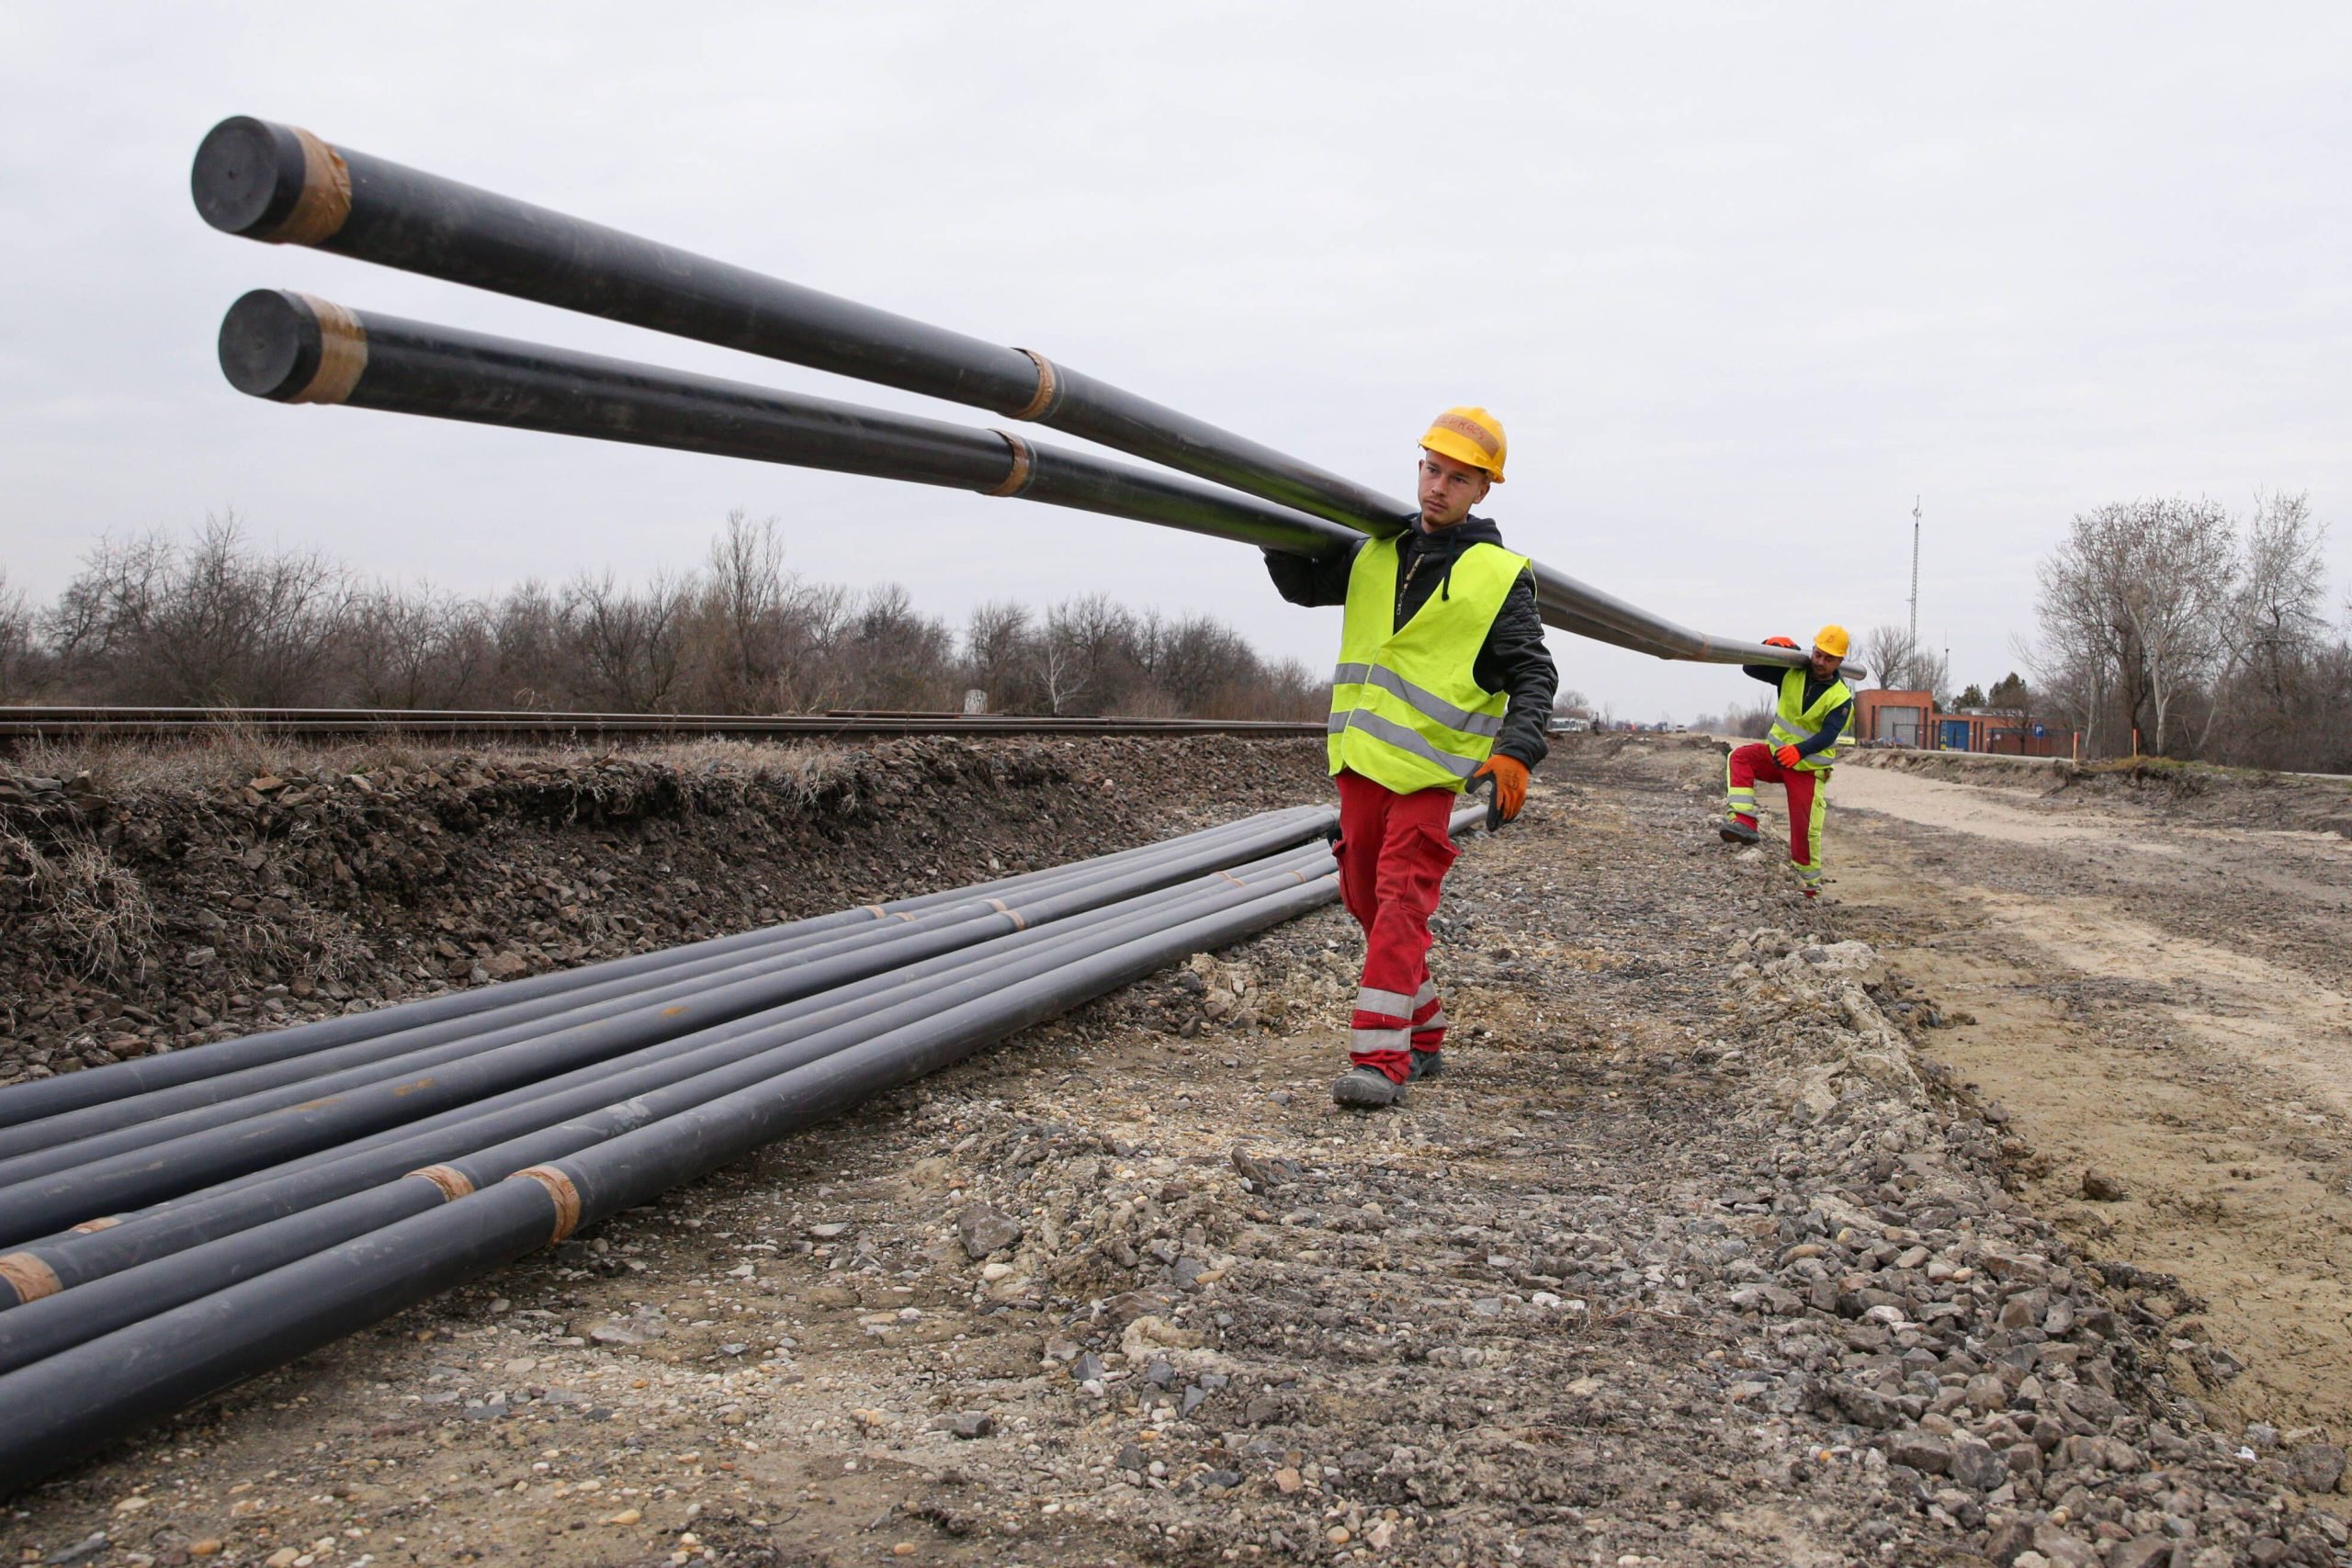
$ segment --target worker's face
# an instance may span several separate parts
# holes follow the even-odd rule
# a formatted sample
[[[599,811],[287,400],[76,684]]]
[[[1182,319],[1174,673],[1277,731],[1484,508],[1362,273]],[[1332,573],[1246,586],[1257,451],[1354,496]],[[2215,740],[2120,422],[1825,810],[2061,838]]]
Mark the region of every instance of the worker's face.
[[[1816,679],[1826,680],[1835,676],[1842,666],[1843,660],[1842,656],[1834,656],[1816,647],[1810,649],[1810,661],[1811,672]]]
[[[1425,448],[1420,455],[1419,491],[1422,525],[1427,530],[1453,526],[1467,516],[1472,507],[1486,498],[1492,481],[1487,472]]]

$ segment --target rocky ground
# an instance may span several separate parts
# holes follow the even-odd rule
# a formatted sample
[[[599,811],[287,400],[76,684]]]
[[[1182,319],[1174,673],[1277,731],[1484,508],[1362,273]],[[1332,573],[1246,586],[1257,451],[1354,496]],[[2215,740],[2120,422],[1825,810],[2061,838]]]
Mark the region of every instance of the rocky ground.
[[[2213,1427],[2233,1366],[2176,1349],[2193,1291],[2038,1218],[2015,1133],[1938,1057],[1951,1005],[1848,934],[1843,906],[1796,901],[1775,857],[1727,852],[1711,833],[1720,764],[1705,744],[1583,738],[1544,773],[1523,821],[1463,852],[1434,958],[1456,1026],[1449,1069],[1393,1112],[1343,1115],[1328,1102],[1353,981],[1354,931],[1333,909],[1138,987],[212,1404],[14,1501],[4,1539],[28,1561],[174,1564],[1127,1562],[2230,1564],[2346,1561],[2335,1493],[2345,1457],[2322,1433]],[[1312,749],[1295,747],[1256,781],[1204,759],[1197,808],[1311,793]],[[905,882],[979,874],[947,806],[912,803],[940,836]],[[723,836],[681,825],[651,876],[694,874]],[[1193,825],[1099,802],[1104,836]],[[570,888],[639,842],[578,842]],[[484,865],[436,846],[444,887]],[[1173,754],[1123,764],[1165,781],[1188,763]],[[82,1049],[65,1029],[35,1028],[30,1049]]]

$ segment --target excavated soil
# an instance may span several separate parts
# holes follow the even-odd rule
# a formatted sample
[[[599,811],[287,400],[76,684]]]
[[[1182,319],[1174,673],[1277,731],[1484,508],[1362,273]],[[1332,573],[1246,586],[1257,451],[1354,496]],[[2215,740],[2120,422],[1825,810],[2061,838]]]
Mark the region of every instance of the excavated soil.
[[[899,740],[861,748],[707,743],[608,753],[225,748],[177,758],[141,751],[40,757],[53,771],[0,767],[0,1085],[269,1027],[610,957],[1078,859],[1319,795],[1313,742],[1212,737],[1194,739]]]
[[[1519,825],[1464,848],[1433,955],[1455,1024],[1448,1071],[1384,1113],[1331,1107],[1359,939],[1332,909],[1126,990],[471,1287],[239,1389],[14,1500],[6,1539],[28,1562],[314,1563],[1984,1563],[2121,1567],[2340,1562],[2342,1451],[2322,1433],[2239,1429],[2243,1357],[2198,1285],[2123,1234],[2095,1236],[2072,1218],[2019,1095],[1990,1106],[1953,1067],[1949,982],[1907,967],[1939,953],[1930,865],[1890,874],[1858,848],[1913,830],[1842,807],[1830,830],[1838,897],[1805,906],[1778,857],[1715,841],[1719,756],[1712,746],[1595,736],[1555,757]],[[892,821],[937,824],[925,863],[847,876],[835,900],[983,874],[958,813],[1011,827],[1013,801],[1136,815],[1096,821],[1105,840],[1319,791],[1311,748],[1261,753],[1262,779],[1193,745],[1125,761],[1114,803],[1072,804],[1103,751],[1061,752],[1070,782],[1023,789],[975,764],[956,785],[841,829],[876,854]],[[517,827],[576,887],[650,828]],[[681,817],[640,886],[697,869],[735,829]],[[502,873],[489,853],[448,858],[441,887]],[[956,804],[977,775],[988,810]],[[793,886],[784,850],[760,867]]]

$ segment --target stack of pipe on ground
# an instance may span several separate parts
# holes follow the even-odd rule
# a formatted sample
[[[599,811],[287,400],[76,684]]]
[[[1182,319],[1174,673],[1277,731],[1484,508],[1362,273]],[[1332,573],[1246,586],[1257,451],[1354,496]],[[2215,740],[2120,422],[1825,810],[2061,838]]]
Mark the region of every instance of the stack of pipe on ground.
[[[0,1089],[0,1492],[11,1491],[156,1419],[467,1280],[1193,953],[1224,946],[1337,898],[1329,810],[1302,807],[1046,871]],[[1456,815],[1457,834],[1485,818],[1475,807]]]

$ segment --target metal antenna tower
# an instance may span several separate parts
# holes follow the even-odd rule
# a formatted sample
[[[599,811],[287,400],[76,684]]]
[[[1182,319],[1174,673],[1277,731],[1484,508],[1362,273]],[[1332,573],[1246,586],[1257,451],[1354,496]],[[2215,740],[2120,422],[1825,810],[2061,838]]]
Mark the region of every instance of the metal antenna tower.
[[[1920,498],[1915,494],[1914,521],[1914,543],[1909,604],[1910,617],[1909,634],[1911,642],[1916,646],[1917,637],[1917,616],[1918,595],[1918,573],[1920,534]]]

